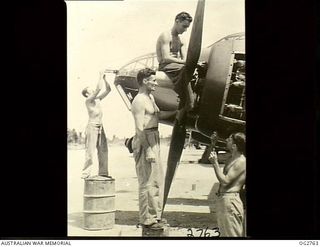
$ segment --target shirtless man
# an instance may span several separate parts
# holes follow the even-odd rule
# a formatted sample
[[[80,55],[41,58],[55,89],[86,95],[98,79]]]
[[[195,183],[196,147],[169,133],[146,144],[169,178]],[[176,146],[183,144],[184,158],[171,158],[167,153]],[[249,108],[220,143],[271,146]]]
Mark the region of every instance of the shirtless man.
[[[216,207],[218,227],[220,232],[220,236],[225,237],[244,237],[244,213],[243,204],[240,198],[240,189],[244,186],[246,174],[246,157],[244,156],[245,150],[246,136],[242,133],[236,133],[229,136],[227,140],[227,147],[231,153],[230,161],[226,164],[223,170],[220,170],[218,162],[216,151],[211,152],[209,159],[213,166],[216,176],[220,183],[219,189],[217,195]]]
[[[132,113],[134,118],[136,134],[132,142],[133,155],[136,163],[136,169],[139,186],[139,218],[140,224],[147,228],[156,229],[162,229],[165,222],[161,217],[163,196],[163,192],[162,188],[163,184],[163,172],[160,157],[160,142],[158,128],[158,122],[161,117],[159,109],[156,104],[153,96],[150,92],[154,91],[157,84],[155,77],[155,71],[147,68],[139,71],[137,75],[137,80],[139,84],[139,91],[132,103]]]
[[[82,178],[88,178],[91,174],[91,170],[93,162],[93,155],[97,147],[99,167],[98,175],[108,177],[108,149],[106,136],[103,127],[102,123],[102,119],[103,113],[100,105],[100,101],[106,97],[110,93],[111,89],[105,77],[104,72],[100,72],[100,77],[97,86],[95,90],[88,87],[82,90],[82,95],[87,98],[85,102],[89,117],[89,120],[86,129],[86,151],[85,162],[82,174]],[[98,96],[98,95],[101,90],[103,85],[103,80],[105,84],[105,91]]]
[[[180,101],[179,110],[185,106],[190,110],[193,106],[193,100],[188,98],[188,95],[192,95],[192,90],[189,82],[187,89],[183,86],[187,83],[184,80],[184,70],[186,59],[185,43],[180,39],[180,35],[186,31],[192,21],[192,17],[186,12],[181,12],[175,17],[175,21],[173,26],[171,29],[160,34],[157,41],[156,48],[157,57],[159,64],[159,71],[164,71],[172,81],[174,85],[174,89],[176,93],[180,96]]]

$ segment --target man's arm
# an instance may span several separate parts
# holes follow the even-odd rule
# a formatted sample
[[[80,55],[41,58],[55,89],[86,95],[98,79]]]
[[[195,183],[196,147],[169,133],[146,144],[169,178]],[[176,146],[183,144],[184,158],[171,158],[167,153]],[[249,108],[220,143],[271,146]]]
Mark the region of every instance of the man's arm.
[[[156,113],[159,120],[165,120],[171,117],[174,117],[177,113],[179,111],[160,111],[159,107],[157,106],[153,95],[151,94],[150,93],[150,98],[154,106],[155,113]]]
[[[185,59],[182,59],[176,58],[170,55],[170,38],[168,34],[164,33],[159,37],[158,43],[159,42],[160,42],[160,46],[161,50],[162,58],[163,61],[161,62],[170,63],[178,63],[185,64]]]
[[[160,111],[158,114],[159,121],[160,120],[165,120],[175,116],[176,115],[178,111]]]
[[[217,155],[214,151],[210,153],[209,160],[212,164],[216,174],[217,178],[222,185],[228,185],[234,181],[237,178],[245,171],[243,168],[243,161],[238,160],[230,169],[226,175],[223,174],[222,169],[220,169],[217,159]]]
[[[96,88],[93,94],[89,96],[88,97],[86,101],[92,101],[96,99],[97,97],[97,96],[101,90],[102,88],[102,80],[103,72],[100,72],[99,80]]]
[[[151,149],[151,148],[147,140],[146,133],[145,135],[144,128],[144,123],[145,107],[145,103],[142,99],[136,98],[132,105],[132,112],[134,119],[135,123],[136,133],[139,139],[141,144],[144,148],[146,150],[147,160],[151,162],[155,161],[155,155]]]
[[[108,82],[105,77],[107,76],[104,74],[103,75],[103,80],[105,83],[105,90],[106,88],[105,92],[104,92],[97,97],[97,99],[103,100],[101,99],[105,98],[111,91],[111,88]]]
[[[181,42],[182,44],[180,49],[181,59],[185,61],[186,63],[186,48],[184,44],[186,42],[182,41]]]
[[[164,120],[170,118],[170,117],[174,117],[176,115],[178,111],[160,111],[160,110],[156,104],[154,97],[152,94],[150,94],[150,98],[154,106],[155,113],[156,113],[159,120]]]

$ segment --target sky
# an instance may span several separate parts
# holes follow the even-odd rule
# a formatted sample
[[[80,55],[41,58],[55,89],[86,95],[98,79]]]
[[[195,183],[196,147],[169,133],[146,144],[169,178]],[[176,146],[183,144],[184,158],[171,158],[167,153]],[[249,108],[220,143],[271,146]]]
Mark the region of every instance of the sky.
[[[67,7],[67,41],[68,85],[68,128],[84,132],[88,119],[88,114],[84,103],[85,99],[81,94],[82,89],[87,86],[95,87],[99,78],[99,72],[108,69],[117,69],[136,57],[155,51],[156,40],[162,31],[171,30],[176,14],[182,11],[189,12],[193,17],[196,9],[197,1],[193,0],[143,0],[125,0],[123,1],[66,1]],[[244,0],[206,0],[202,44],[205,47],[230,34],[245,31],[245,7]],[[103,113],[103,124],[109,139],[114,135],[121,138],[130,136],[134,134],[134,123],[132,115],[125,105],[113,84],[114,80],[114,74],[108,74],[107,79],[112,89],[111,93],[101,102]],[[165,137],[171,134],[172,127],[160,124],[160,134]],[[192,27],[191,25],[187,32],[182,35],[184,39],[188,41]]]

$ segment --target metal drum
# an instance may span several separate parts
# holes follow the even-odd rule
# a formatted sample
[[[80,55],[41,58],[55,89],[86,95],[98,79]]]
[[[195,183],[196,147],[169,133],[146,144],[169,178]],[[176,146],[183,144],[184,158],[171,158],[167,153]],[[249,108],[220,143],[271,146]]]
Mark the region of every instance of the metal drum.
[[[98,176],[94,177],[85,179],[84,192],[84,229],[91,230],[101,230],[110,229],[114,227],[115,221],[115,180],[112,178]]]

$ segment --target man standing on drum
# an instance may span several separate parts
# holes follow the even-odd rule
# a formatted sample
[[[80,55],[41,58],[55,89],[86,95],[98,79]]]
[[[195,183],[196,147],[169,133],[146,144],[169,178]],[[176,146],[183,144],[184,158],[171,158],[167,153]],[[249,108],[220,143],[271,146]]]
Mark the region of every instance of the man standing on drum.
[[[93,162],[93,156],[97,148],[98,156],[99,167],[98,174],[99,176],[110,177],[108,173],[108,149],[106,136],[104,130],[102,123],[102,110],[100,105],[100,101],[106,97],[110,92],[111,88],[107,81],[105,77],[106,76],[104,72],[100,72],[100,77],[96,89],[92,89],[88,87],[83,89],[82,94],[86,98],[85,102],[89,117],[88,124],[86,130],[86,139],[85,143],[86,149],[85,162],[82,174],[82,178],[88,178],[91,174],[91,170]],[[105,85],[105,91],[98,96],[103,86],[103,81]]]

